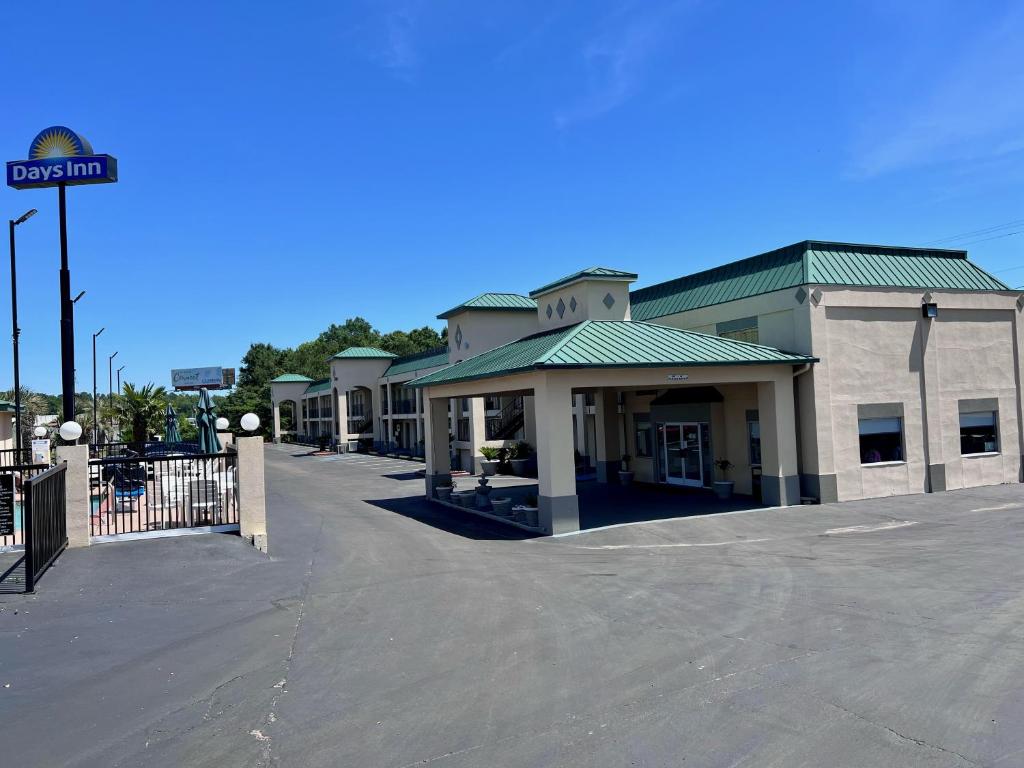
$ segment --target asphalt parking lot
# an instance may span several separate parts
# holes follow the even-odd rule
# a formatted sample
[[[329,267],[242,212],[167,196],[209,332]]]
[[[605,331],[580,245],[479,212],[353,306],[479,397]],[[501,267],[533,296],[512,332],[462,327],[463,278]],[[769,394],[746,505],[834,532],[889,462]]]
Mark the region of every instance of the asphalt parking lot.
[[[296,448],[270,447],[267,466],[271,559],[224,535],[99,545],[68,552],[44,578],[36,596],[0,595],[0,750],[5,764],[33,766],[487,766],[1024,766],[1024,491],[1017,485],[904,498],[666,520],[546,540],[425,502],[415,464],[391,459],[300,457]]]

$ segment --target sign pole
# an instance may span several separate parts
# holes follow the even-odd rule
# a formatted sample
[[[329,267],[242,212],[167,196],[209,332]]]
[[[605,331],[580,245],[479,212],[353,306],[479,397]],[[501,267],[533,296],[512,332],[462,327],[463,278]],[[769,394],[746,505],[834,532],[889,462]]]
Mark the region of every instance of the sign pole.
[[[58,185],[61,263],[60,276],[61,335],[63,422],[73,421],[75,417],[75,378],[73,305],[71,300],[70,275],[68,260],[66,214],[66,186],[62,183]]]
[[[13,369],[15,412],[14,418],[15,432],[16,459],[12,464],[18,464],[22,462],[21,402],[20,378],[19,342],[20,330],[18,326],[17,305],[17,290],[15,240],[15,220],[9,220],[11,276],[12,326],[13,346]]]

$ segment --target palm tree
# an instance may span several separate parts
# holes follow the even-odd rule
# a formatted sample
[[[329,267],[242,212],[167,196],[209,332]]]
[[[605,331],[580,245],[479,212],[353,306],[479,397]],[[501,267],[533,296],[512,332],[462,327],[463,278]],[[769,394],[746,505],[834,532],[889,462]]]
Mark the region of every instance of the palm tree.
[[[22,385],[20,389],[21,405],[21,419],[22,445],[27,449],[33,437],[36,416],[46,413],[46,400],[42,395]],[[0,399],[13,403],[15,399],[14,389],[0,392]]]
[[[124,383],[123,392],[120,398],[120,403],[123,414],[131,429],[132,441],[136,443],[144,443],[151,432],[157,431],[162,423],[166,402],[167,393],[164,387],[156,387],[151,383],[139,388],[129,383]]]

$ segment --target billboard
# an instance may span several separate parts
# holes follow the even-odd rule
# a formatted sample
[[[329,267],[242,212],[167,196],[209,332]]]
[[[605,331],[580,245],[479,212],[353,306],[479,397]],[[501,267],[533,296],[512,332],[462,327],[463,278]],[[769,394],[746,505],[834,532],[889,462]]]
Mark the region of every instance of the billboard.
[[[201,368],[172,369],[171,373],[172,387],[177,390],[190,390],[203,388],[212,389],[218,389],[229,388],[234,385],[235,373],[234,368],[210,367],[199,367]]]
[[[30,144],[28,160],[7,161],[7,185],[19,189],[117,182],[117,159],[107,154],[95,154],[89,142],[83,137],[65,126],[52,126],[41,131]]]

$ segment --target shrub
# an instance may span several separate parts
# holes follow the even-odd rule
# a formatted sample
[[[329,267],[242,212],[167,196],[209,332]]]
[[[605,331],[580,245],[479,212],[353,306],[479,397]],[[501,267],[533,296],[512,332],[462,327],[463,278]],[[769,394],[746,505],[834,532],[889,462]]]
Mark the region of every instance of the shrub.
[[[533,449],[532,445],[525,441],[519,441],[512,446],[509,450],[509,459],[529,459],[533,454]]]
[[[491,461],[500,460],[500,449],[492,446],[483,446],[479,449],[481,454],[486,460]]]

